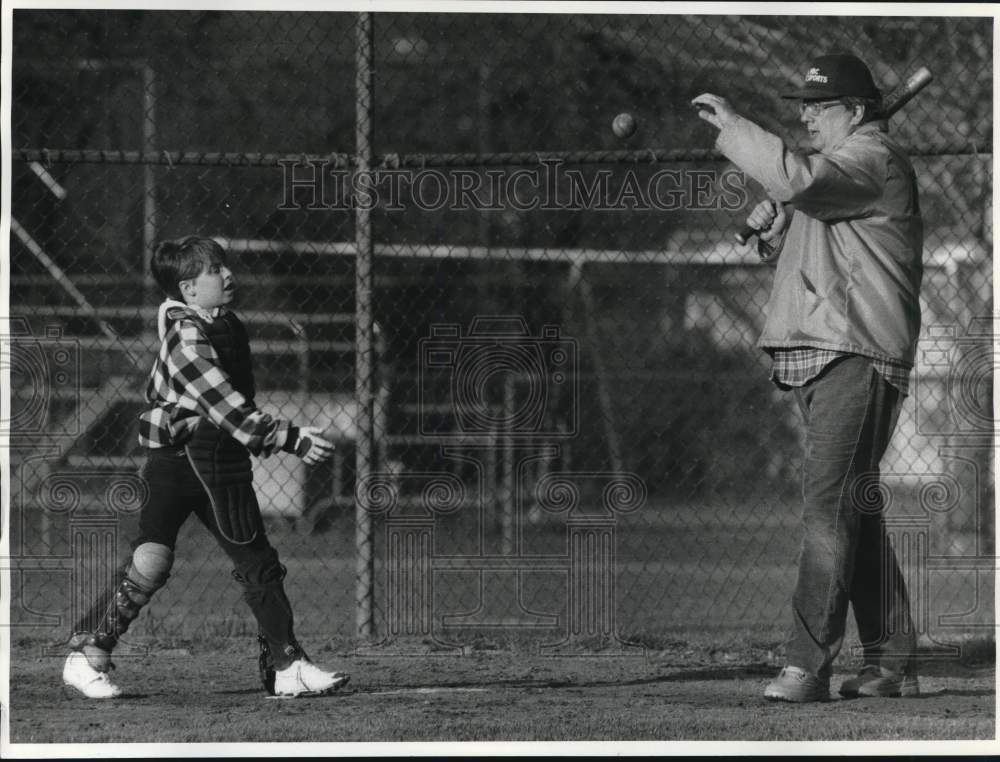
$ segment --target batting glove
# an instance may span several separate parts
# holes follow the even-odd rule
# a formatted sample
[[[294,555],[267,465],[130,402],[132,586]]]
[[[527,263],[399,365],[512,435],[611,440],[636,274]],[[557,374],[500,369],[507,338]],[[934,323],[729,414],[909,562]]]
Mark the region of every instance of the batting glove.
[[[307,465],[316,465],[328,459],[332,454],[335,448],[334,444],[321,436],[322,430],[316,427],[301,427],[299,431],[295,452]]]

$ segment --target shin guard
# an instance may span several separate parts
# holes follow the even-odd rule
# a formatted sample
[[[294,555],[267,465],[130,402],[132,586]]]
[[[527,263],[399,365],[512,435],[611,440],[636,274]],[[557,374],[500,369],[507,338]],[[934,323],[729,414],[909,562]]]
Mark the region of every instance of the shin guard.
[[[95,631],[91,633],[83,632],[75,633],[70,643],[71,649],[83,652],[93,667],[99,671],[107,671],[110,667],[110,656],[119,639],[127,630],[140,611],[149,601],[153,594],[166,583],[173,560],[173,551],[168,547],[158,543],[143,543],[135,549],[127,570]]]
[[[297,658],[302,658],[304,654],[294,635],[292,609],[284,590],[283,581],[286,568],[280,564],[272,550],[272,557],[256,570],[245,569],[233,572],[233,577],[243,586],[243,596],[257,620],[259,631],[257,639],[259,648],[258,667],[263,686],[269,694],[273,694],[275,670],[286,666]]]

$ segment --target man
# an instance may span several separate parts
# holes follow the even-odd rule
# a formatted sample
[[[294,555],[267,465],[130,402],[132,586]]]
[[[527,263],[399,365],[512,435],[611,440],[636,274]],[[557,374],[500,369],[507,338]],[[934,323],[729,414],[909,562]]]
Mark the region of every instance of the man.
[[[886,122],[880,119],[881,97],[867,66],[853,55],[831,54],[811,61],[802,87],[781,97],[799,100],[799,113],[815,152],[793,153],[781,139],[736,113],[726,100],[709,92],[693,99],[701,117],[719,129],[716,147],[748,175],[761,183],[770,198],[755,206],[746,221],[759,232],[759,251],[766,260],[776,260],[776,273],[759,346],[773,357],[772,379],[780,388],[792,391],[803,415],[806,432],[803,474],[803,537],[793,601],[794,629],[784,670],[765,689],[766,698],[798,702],[827,700],[833,663],[843,643],[848,603],[852,605],[864,651],[864,668],[839,687],[844,697],[916,695],[915,638],[904,581],[885,533],[878,467],[895,427],[913,363],[920,322],[919,291],[922,274],[922,228],[915,175],[907,156],[888,135]]]

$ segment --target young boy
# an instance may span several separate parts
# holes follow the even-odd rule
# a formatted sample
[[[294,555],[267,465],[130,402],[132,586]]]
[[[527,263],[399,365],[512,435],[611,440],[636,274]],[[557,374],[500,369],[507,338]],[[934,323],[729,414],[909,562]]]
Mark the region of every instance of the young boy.
[[[254,408],[254,383],[248,339],[243,323],[225,307],[233,298],[235,285],[221,246],[212,240],[193,236],[161,243],[155,251],[152,266],[155,279],[168,296],[159,309],[158,326],[162,344],[145,393],[151,407],[140,416],[140,444],[149,449],[143,472],[150,494],[140,513],[138,536],[132,544],[132,556],[120,575],[117,589],[105,593],[76,627],[63,673],[63,682],[90,698],[115,698],[124,692],[110,680],[111,652],[124,632],[169,576],[178,532],[190,513],[194,513],[233,561],[235,577],[259,625],[261,675],[267,691],[280,696],[322,695],[336,690],[348,682],[348,674],[324,671],[312,664],[293,635],[293,614],[282,583],[286,571],[266,536],[252,482],[250,453],[265,457],[278,450],[296,452],[310,466],[331,456],[334,447],[312,427],[298,428]]]

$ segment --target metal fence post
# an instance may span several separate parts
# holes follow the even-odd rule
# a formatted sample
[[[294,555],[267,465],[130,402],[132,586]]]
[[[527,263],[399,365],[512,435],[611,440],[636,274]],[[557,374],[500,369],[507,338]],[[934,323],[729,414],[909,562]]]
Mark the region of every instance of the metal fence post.
[[[356,455],[356,481],[362,484],[372,471],[373,441],[373,410],[374,338],[372,300],[372,270],[373,248],[370,211],[364,203],[358,203],[355,210],[357,247],[355,284],[356,320],[355,388],[359,406],[358,435]],[[372,152],[373,64],[373,26],[371,13],[358,13],[356,32],[356,129],[357,171],[361,176],[370,172]],[[373,541],[371,516],[360,504],[356,504],[356,630],[358,638],[369,639],[373,636]]]
[[[143,304],[154,303],[155,291],[151,265],[153,252],[157,236],[157,214],[155,165],[146,162],[143,166],[143,235],[142,274]],[[141,65],[143,94],[142,145],[144,153],[154,152],[157,143],[156,130],[156,86],[155,71],[150,63],[145,62]]]

